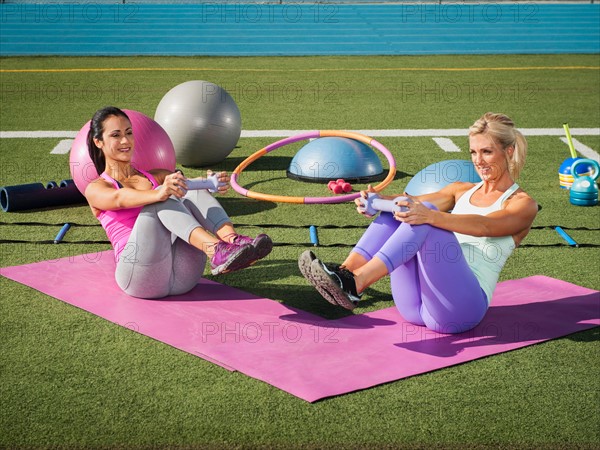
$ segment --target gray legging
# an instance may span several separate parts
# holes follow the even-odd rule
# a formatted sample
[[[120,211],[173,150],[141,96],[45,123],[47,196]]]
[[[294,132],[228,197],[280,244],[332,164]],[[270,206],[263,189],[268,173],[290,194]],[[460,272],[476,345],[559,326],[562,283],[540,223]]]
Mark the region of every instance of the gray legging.
[[[230,219],[218,201],[206,190],[189,191],[182,200],[172,197],[164,201],[145,206],[140,213],[136,221],[127,244],[122,251],[117,264],[115,276],[117,284],[126,294],[136,297],[149,299],[181,294],[188,292],[198,283],[203,274],[207,258],[206,253],[189,244],[189,237],[193,229],[200,226],[213,234]]]

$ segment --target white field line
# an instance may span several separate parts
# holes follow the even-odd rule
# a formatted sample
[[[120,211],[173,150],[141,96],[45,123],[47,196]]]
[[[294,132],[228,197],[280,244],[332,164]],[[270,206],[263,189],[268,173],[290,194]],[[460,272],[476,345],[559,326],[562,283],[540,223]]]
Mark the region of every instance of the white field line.
[[[573,146],[579,153],[587,158],[594,160],[600,164],[600,154],[594,150],[582,143],[576,139],[572,139]],[[561,141],[568,145],[568,141],[566,137],[561,137]]]
[[[434,137],[433,140],[444,152],[461,152],[461,150],[452,140],[448,138]]]
[[[385,130],[379,129],[377,130],[351,130],[370,137],[464,137],[468,136],[468,129],[397,129]],[[257,137],[287,137],[306,132],[315,131],[313,130],[243,130],[240,137],[246,137],[250,138]],[[564,136],[564,128],[521,128],[519,129],[525,136]],[[600,135],[600,128],[575,128],[570,129],[571,135]]]
[[[75,138],[78,132],[76,131],[0,131],[0,138],[63,138]]]
[[[406,130],[396,129],[391,130],[350,130],[372,137],[438,137],[467,136],[467,129],[410,129]],[[75,138],[78,131],[0,131],[0,138]],[[275,137],[287,137],[315,130],[243,130],[241,134],[242,138]],[[564,128],[523,128],[519,130],[526,136],[564,136]],[[571,135],[600,135],[600,128],[570,128]]]
[[[361,134],[372,137],[431,137],[444,152],[461,152],[460,148],[449,138],[440,136],[465,137],[469,134],[467,129],[421,129],[397,130],[352,130]],[[76,137],[78,131],[0,131],[0,139],[11,138],[55,138],[62,139],[50,153],[54,154],[65,154],[69,152],[72,144],[72,139]],[[240,133],[242,138],[257,138],[261,137],[278,138],[283,138],[315,130],[244,130]],[[565,137],[563,128],[525,128],[520,130],[525,136],[559,136],[564,143],[568,143]],[[573,139],[573,145],[578,152],[588,158],[600,162],[600,154],[576,139]],[[600,128],[574,128],[570,130],[571,135],[585,136],[589,135],[600,136]]]
[[[73,142],[74,142],[74,139],[63,139],[58,143],[50,153],[53,154],[65,154],[69,153]]]

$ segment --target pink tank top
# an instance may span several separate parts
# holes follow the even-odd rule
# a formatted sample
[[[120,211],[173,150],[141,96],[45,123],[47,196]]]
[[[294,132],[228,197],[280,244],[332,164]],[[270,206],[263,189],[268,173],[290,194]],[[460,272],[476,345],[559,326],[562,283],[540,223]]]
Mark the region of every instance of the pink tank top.
[[[105,231],[115,253],[115,260],[118,261],[121,253],[128,241],[133,227],[143,207],[137,207],[105,211],[100,211],[97,217]],[[147,178],[152,184],[155,190],[159,185],[155,178],[149,173],[143,170],[135,169]],[[116,189],[121,189],[120,184],[106,173],[102,173],[100,177],[113,184]]]

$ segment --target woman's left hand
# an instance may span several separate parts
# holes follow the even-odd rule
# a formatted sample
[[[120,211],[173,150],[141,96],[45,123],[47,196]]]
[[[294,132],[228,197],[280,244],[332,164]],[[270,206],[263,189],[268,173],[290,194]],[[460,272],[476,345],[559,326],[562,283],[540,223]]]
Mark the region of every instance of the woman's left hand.
[[[415,198],[407,195],[408,199],[397,202],[397,205],[405,208],[405,211],[397,212],[394,213],[394,218],[399,221],[413,225],[417,225],[421,224],[430,223],[431,215],[433,211],[425,206]]]
[[[224,171],[216,173],[218,181],[219,181],[218,193],[220,194],[224,194],[225,193],[229,190],[230,186],[229,184],[230,180],[230,176]],[[207,176],[210,176],[215,174],[212,170],[208,170],[207,172]]]

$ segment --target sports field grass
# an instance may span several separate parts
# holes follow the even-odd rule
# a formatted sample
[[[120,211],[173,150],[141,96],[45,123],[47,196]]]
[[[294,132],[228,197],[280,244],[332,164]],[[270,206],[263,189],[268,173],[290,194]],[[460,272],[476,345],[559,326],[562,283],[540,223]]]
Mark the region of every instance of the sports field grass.
[[[2,277],[0,309],[1,374],[0,447],[76,446],[80,447],[211,446],[227,448],[270,447],[321,448],[464,447],[591,448],[600,447],[600,349],[598,328],[524,349],[310,404],[261,382],[226,370],[79,310]],[[395,129],[466,128],[485,111],[507,112],[521,128],[561,128],[564,121],[574,128],[593,128],[600,124],[600,60],[598,55],[523,56],[236,58],[2,58],[0,131],[78,130],[98,108],[110,104],[152,115],[159,101],[169,88],[189,79],[209,80],[226,88],[240,106],[244,130],[287,129]],[[229,192],[221,200],[242,231],[251,234],[265,229],[278,245],[267,259],[243,272],[210,278],[332,319],[346,314],[325,302],[300,278],[296,258],[309,244],[308,225],[317,225],[322,246],[315,251],[325,260],[341,261],[368,222],[356,214],[351,205],[296,205],[259,202]],[[530,153],[520,183],[543,207],[530,234],[509,260],[500,280],[542,274],[599,290],[600,209],[570,206],[567,193],[558,188],[557,167],[570,154],[557,135],[529,137]],[[0,214],[0,267],[109,249],[105,235],[85,206]],[[0,139],[0,186],[69,178],[68,156],[49,154],[59,139]],[[262,192],[306,196],[327,195],[327,187],[288,180],[284,173],[299,145],[279,149],[253,164],[241,176],[243,186]],[[463,152],[446,154],[428,137],[394,138],[377,138],[393,152],[400,172],[386,193],[401,192],[412,175],[429,164],[444,159],[468,159],[466,138],[452,138]],[[213,169],[233,170],[247,156],[276,139],[244,137],[229,157]],[[384,279],[371,288],[357,314],[392,306],[389,285]],[[76,223],[61,245],[36,244],[54,237],[63,222]],[[561,225],[582,245],[578,250],[567,246],[551,227]],[[575,136],[582,143],[599,152],[600,136]],[[203,170],[184,168],[187,175],[203,174]]]

